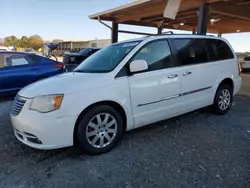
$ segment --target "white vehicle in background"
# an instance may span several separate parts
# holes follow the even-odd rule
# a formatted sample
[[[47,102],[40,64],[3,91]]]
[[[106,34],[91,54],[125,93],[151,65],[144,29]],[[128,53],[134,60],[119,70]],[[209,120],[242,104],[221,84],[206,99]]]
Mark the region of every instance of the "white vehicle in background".
[[[4,46],[0,46],[0,51],[11,51],[8,47]]]
[[[28,53],[33,54],[37,54],[37,53],[34,49],[30,48],[27,48],[22,51]]]
[[[15,99],[11,113],[11,118],[16,138],[28,146],[40,149],[53,149],[71,146],[77,144],[84,150],[92,154],[98,154],[110,151],[120,140],[124,132],[179,115],[208,106],[212,106],[215,113],[221,115],[226,114],[232,106],[233,97],[241,88],[241,80],[237,57],[232,48],[225,39],[208,36],[190,35],[168,35],[164,34],[130,41],[113,44],[99,51],[88,58],[72,72],[46,79],[28,86],[20,91]]]
[[[245,57],[241,65],[242,71],[247,70],[245,69],[250,69],[250,56],[246,56],[248,57]]]

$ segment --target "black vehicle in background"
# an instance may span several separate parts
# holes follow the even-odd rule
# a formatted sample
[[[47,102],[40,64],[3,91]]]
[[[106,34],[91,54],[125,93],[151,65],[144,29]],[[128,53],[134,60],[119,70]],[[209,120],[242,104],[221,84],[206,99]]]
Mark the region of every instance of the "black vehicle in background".
[[[68,71],[72,71],[75,68],[83,61],[90,56],[100,50],[100,48],[84,48],[86,49],[82,49],[79,53],[72,53],[64,54],[63,59],[64,65],[65,63],[66,68]]]

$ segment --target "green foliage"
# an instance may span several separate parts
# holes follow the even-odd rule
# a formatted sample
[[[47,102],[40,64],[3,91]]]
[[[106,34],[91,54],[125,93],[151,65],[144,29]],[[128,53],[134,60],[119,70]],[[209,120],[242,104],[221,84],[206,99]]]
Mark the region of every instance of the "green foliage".
[[[19,45],[19,47],[24,48],[29,48],[29,38],[26,36],[22,36],[22,37],[19,42],[20,47]]]
[[[50,42],[55,43],[59,43],[65,41],[61,39],[55,39]]]
[[[30,48],[32,48],[36,50],[40,48],[41,48],[41,46],[44,42],[42,38],[38,35],[34,35],[30,37],[29,37],[28,41]]]
[[[36,50],[40,48],[41,48],[41,46],[44,42],[42,38],[38,35],[33,35],[29,37],[25,36],[22,36],[21,39],[19,39],[15,36],[8,36],[4,38],[4,45],[7,46],[14,46],[18,48],[32,48]]]
[[[5,37],[4,40],[4,44],[7,46],[19,46],[19,41],[17,37],[12,35],[12,36]]]

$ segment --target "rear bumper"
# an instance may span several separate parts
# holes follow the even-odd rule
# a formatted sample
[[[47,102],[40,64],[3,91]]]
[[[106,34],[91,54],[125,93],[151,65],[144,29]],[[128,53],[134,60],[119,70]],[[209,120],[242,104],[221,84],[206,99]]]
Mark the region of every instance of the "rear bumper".
[[[243,63],[242,65],[242,69],[250,69],[250,63]]]

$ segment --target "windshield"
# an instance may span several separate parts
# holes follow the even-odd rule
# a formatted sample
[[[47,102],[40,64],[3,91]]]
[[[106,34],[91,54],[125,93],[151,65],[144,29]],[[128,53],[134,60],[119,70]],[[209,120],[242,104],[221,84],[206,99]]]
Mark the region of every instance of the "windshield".
[[[82,49],[79,53],[79,54],[84,55],[88,55],[89,51],[88,47],[87,49]]]
[[[78,66],[75,70],[75,72],[80,72],[97,73],[108,72],[112,71],[131,50],[138,45],[141,41],[137,41],[135,42],[130,42],[114,44],[107,47],[97,52],[93,55],[88,58]]]

